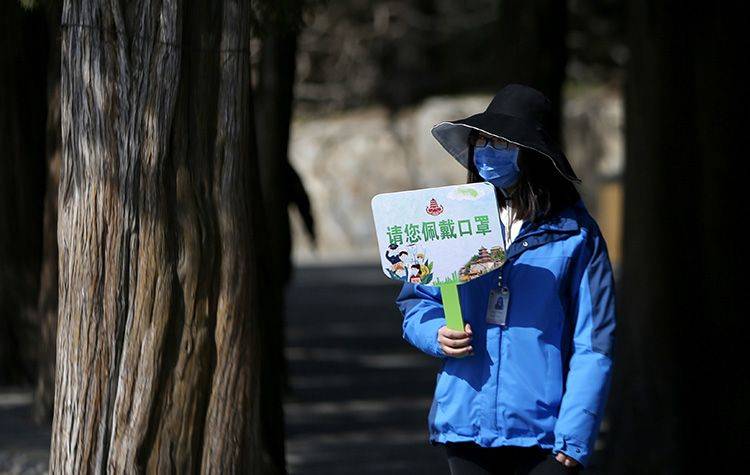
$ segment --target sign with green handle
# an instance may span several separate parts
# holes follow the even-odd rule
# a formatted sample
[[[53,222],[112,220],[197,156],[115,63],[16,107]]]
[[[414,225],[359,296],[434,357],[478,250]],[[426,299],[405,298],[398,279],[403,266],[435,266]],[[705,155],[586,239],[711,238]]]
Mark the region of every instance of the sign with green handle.
[[[458,286],[497,268],[505,262],[497,203],[493,184],[486,182],[479,182],[389,193],[375,195],[371,202],[383,272],[389,278],[401,281],[440,287],[448,328],[461,331],[464,327],[458,291]]]

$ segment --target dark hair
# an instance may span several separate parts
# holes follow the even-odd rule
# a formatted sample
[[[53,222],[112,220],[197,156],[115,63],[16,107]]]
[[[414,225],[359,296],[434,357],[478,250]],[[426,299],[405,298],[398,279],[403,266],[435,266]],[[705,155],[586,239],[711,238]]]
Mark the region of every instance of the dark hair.
[[[577,202],[580,196],[574,184],[566,178],[558,171],[550,158],[534,150],[519,146],[518,165],[521,172],[517,186],[508,200],[496,186],[495,192],[501,208],[505,207],[509,200],[519,219],[535,222],[542,221],[554,215],[564,208]],[[479,175],[473,160],[474,148],[474,142],[479,133],[473,129],[468,136],[468,166],[467,183],[473,183],[486,181]]]

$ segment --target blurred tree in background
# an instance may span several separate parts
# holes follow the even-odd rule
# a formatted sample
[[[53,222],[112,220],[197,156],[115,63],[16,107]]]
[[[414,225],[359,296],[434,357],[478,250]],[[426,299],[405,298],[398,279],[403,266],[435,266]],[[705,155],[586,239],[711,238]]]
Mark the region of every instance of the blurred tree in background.
[[[746,184],[742,183],[745,155],[742,140],[746,126],[745,102],[747,73],[740,65],[747,58],[743,15],[737,2],[630,1],[628,17],[629,57],[626,90],[626,177],[622,309],[618,332],[617,369],[611,410],[613,438],[607,463],[612,473],[732,473],[738,456],[749,446],[747,408],[749,379],[746,362],[747,316],[739,284],[747,259],[747,245],[731,231],[743,225]]]
[[[0,384],[27,384],[34,380],[38,355],[36,355],[38,322],[36,306],[42,257],[42,220],[44,205],[45,177],[45,121],[47,105],[46,83],[47,40],[44,15],[28,15],[17,1],[7,1],[0,4],[0,25],[4,38],[0,46],[0,162],[0,278]]]
[[[627,55],[624,39],[624,0],[572,0],[568,2],[532,1],[468,0],[460,3],[447,0],[330,0],[309,10],[306,28],[301,32],[298,59],[296,101],[302,113],[317,113],[379,103],[394,109],[414,104],[431,95],[476,92],[495,93],[507,80],[536,81],[543,89],[556,89],[561,81],[568,80],[607,82],[619,78]]]

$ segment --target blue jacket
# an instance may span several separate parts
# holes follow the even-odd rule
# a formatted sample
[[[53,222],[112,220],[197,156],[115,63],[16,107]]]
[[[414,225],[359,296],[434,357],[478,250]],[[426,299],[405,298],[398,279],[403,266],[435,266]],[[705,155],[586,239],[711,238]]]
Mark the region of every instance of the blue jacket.
[[[405,283],[395,303],[403,315],[403,338],[425,353],[444,360],[437,382],[428,420],[429,442],[472,441],[484,447],[507,445],[528,446],[536,445],[566,454],[586,466],[592,453],[610,389],[615,328],[615,294],[612,270],[605,241],[596,223],[580,200],[550,219],[535,225],[525,222],[507,252],[507,261],[503,266],[458,287],[464,321],[472,326],[474,355],[461,358],[449,357],[443,353],[437,340],[438,329],[446,323],[439,287]],[[498,282],[499,272],[510,293],[505,327],[485,321],[489,292]]]

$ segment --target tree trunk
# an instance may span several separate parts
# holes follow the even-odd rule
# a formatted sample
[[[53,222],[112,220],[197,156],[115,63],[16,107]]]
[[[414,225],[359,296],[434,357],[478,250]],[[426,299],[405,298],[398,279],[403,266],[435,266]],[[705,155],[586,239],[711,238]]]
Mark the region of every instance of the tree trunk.
[[[39,346],[37,342],[38,324],[34,313],[42,246],[40,238],[42,234],[43,199],[45,191],[44,140],[46,105],[45,77],[47,41],[44,25],[44,16],[36,11],[25,11],[17,1],[0,1],[0,29],[4,33],[0,45],[0,155],[0,384],[27,384],[34,381]]]
[[[60,107],[60,23],[61,1],[51,0],[46,5],[47,30],[49,34],[49,52],[47,72],[47,93],[46,156],[47,172],[42,235],[42,260],[39,278],[39,290],[36,309],[38,325],[39,350],[33,411],[35,420],[39,423],[48,423],[52,416],[54,397],[54,379],[58,300],[57,202],[61,156]]]
[[[64,3],[62,18],[62,124],[63,152],[59,194],[60,300],[54,419],[51,456],[51,472],[210,472],[284,473],[283,430],[278,428],[281,401],[274,373],[280,361],[268,358],[267,323],[280,317],[263,297],[268,288],[268,240],[263,228],[250,77],[250,1],[237,0],[188,4],[170,0],[154,5],[144,1],[119,5],[90,0]]]
[[[496,74],[497,90],[508,83],[514,82],[528,85],[541,91],[549,98],[553,106],[551,118],[551,133],[556,140],[561,141],[562,87],[566,75],[565,70],[568,57],[566,43],[567,21],[567,3],[563,1],[547,0],[530,2],[522,0],[505,0],[500,2],[500,16],[495,45],[487,50],[488,56],[496,65]]]
[[[630,4],[629,60],[626,95],[626,151],[623,286],[613,387],[611,441],[606,473],[726,473],[747,444],[747,317],[736,280],[745,270],[746,244],[731,232],[742,225],[745,187],[737,167],[746,152],[741,149],[746,113],[739,97],[745,93],[745,79],[735,60],[746,56],[739,21],[745,17],[725,4],[641,0]]]
[[[296,29],[289,28],[279,32],[272,32],[262,40],[261,57],[256,97],[257,105],[259,158],[262,164],[261,169],[262,188],[269,224],[269,231],[272,235],[271,243],[273,251],[273,270],[276,275],[275,280],[285,283],[289,281],[291,274],[291,236],[288,212],[289,192],[288,187],[280,187],[279,183],[289,183],[288,170],[288,148],[292,115],[293,94],[298,33]]]
[[[257,107],[256,113],[257,123],[261,186],[266,220],[266,228],[271,242],[270,263],[271,274],[267,277],[277,284],[270,287],[268,297],[274,306],[283,310],[285,302],[285,288],[290,280],[293,267],[291,258],[292,246],[288,207],[292,190],[289,172],[291,165],[288,156],[288,149],[292,111],[298,29],[281,24],[280,31],[273,31],[263,38],[260,54],[259,76],[255,95]],[[277,358],[284,362],[285,337],[284,333],[285,323],[282,318],[272,322],[269,336],[273,340]],[[289,390],[288,369],[285,365],[278,375],[285,392]]]

